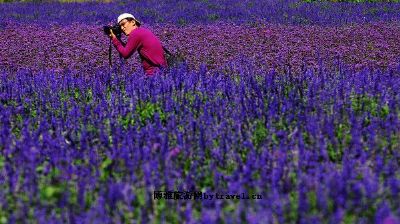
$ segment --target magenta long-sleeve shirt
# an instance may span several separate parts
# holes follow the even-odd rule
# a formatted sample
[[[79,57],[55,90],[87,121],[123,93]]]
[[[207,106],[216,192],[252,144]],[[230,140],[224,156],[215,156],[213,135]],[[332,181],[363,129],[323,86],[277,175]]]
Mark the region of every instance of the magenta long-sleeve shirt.
[[[128,58],[137,50],[139,54],[142,61],[142,65],[146,75],[152,75],[159,70],[159,67],[166,67],[167,65],[164,55],[164,52],[160,40],[149,30],[145,28],[139,27],[130,32],[125,48],[122,44],[116,37],[112,41],[117,50],[123,58]]]

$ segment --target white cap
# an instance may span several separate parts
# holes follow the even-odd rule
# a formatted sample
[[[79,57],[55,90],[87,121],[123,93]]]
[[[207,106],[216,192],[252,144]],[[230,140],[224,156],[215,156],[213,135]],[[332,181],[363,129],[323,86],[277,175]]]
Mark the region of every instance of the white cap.
[[[131,18],[133,19],[138,23],[136,24],[140,25],[140,23],[132,14],[126,13],[122,13],[124,14],[119,15],[117,21],[118,25],[123,19]]]

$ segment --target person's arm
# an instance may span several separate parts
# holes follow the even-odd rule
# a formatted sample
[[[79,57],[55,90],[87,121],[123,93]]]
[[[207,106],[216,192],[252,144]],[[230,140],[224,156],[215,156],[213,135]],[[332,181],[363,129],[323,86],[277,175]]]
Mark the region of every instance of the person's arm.
[[[120,41],[114,36],[112,37],[112,41],[117,50],[124,59],[128,58],[136,51],[140,44],[139,38],[136,36],[129,36],[128,39],[126,46],[124,47]]]

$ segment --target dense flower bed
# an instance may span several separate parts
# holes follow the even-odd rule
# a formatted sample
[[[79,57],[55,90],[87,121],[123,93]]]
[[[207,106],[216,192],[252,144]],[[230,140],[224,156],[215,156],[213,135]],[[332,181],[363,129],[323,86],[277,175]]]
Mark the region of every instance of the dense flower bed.
[[[308,3],[297,1],[150,1],[128,2],[119,1],[108,3],[0,3],[0,154],[0,223],[297,223],[398,223],[400,215],[400,47],[399,4],[374,3],[362,4],[322,2]],[[155,77],[146,79],[136,56],[126,61],[121,59],[113,48],[111,69],[108,60],[109,38],[102,33],[102,25],[114,20],[123,10],[133,13],[159,37],[167,48],[186,56],[186,62]],[[160,198],[174,195],[165,191],[184,192],[180,200]]]
[[[334,73],[322,72],[316,74],[305,72],[298,76],[274,74],[237,64],[232,66],[233,70],[213,73],[203,68],[196,73],[183,66],[166,74],[152,79],[141,78],[142,74],[96,72],[87,77],[65,74],[20,72],[14,75],[2,71],[0,82],[0,173],[0,220],[8,222],[30,221],[47,222],[129,222],[133,219],[148,222],[164,220],[175,223],[203,221],[212,222],[222,219],[227,223],[244,222],[252,223],[293,222],[378,222],[399,214],[400,170],[399,164],[400,130],[400,72],[378,73],[367,71],[352,73],[341,67]],[[206,193],[257,194],[263,198],[258,200],[153,200],[153,190],[201,191]]]
[[[33,22],[43,25],[54,23],[65,25],[73,23],[94,24],[101,25],[110,21],[115,21],[115,17],[123,11],[129,11],[142,20],[153,25],[158,24],[171,23],[176,25],[201,24],[211,24],[215,22],[230,22],[250,24],[260,21],[282,24],[303,25],[339,25],[352,23],[399,20],[400,3],[379,2],[359,4],[355,3],[320,1],[309,3],[297,0],[266,0],[262,1],[250,0],[243,1],[231,0],[219,0],[215,1],[201,0],[184,1],[180,0],[169,0],[165,1],[151,0],[144,1],[114,1],[110,3],[93,2],[77,3],[61,3],[56,1],[52,3],[40,3],[36,2],[0,4],[0,21],[15,21],[25,23]]]
[[[150,27],[168,48],[173,52],[181,52],[186,58],[191,67],[198,69],[202,63],[211,68],[219,68],[243,58],[248,58],[253,61],[254,66],[278,70],[289,67],[296,71],[300,71],[305,67],[316,68],[321,61],[329,65],[335,64],[339,60],[358,69],[369,67],[382,69],[387,68],[396,68],[400,64],[400,27],[398,22],[388,23],[379,22],[370,24],[357,24],[338,27],[310,26],[289,26],[266,24],[253,27],[222,23],[210,25],[194,25],[183,27],[168,25]],[[66,69],[86,72],[96,70],[96,68],[108,65],[109,38],[103,34],[101,26],[89,26],[78,24],[66,26],[53,26],[45,30],[36,25],[9,25],[0,37],[0,59],[0,65],[6,67],[40,70],[47,69],[62,70]],[[131,70],[141,69],[138,57],[133,57],[125,62]],[[113,48],[113,63],[120,64],[120,59]]]

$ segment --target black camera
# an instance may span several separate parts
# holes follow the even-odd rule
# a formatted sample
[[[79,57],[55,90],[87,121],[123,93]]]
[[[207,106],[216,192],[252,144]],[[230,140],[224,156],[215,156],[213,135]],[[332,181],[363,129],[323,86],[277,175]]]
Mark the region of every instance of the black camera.
[[[107,35],[110,35],[111,34],[110,30],[112,30],[114,34],[118,37],[120,37],[122,33],[122,31],[121,27],[117,24],[116,25],[110,26],[103,26],[104,33]]]

